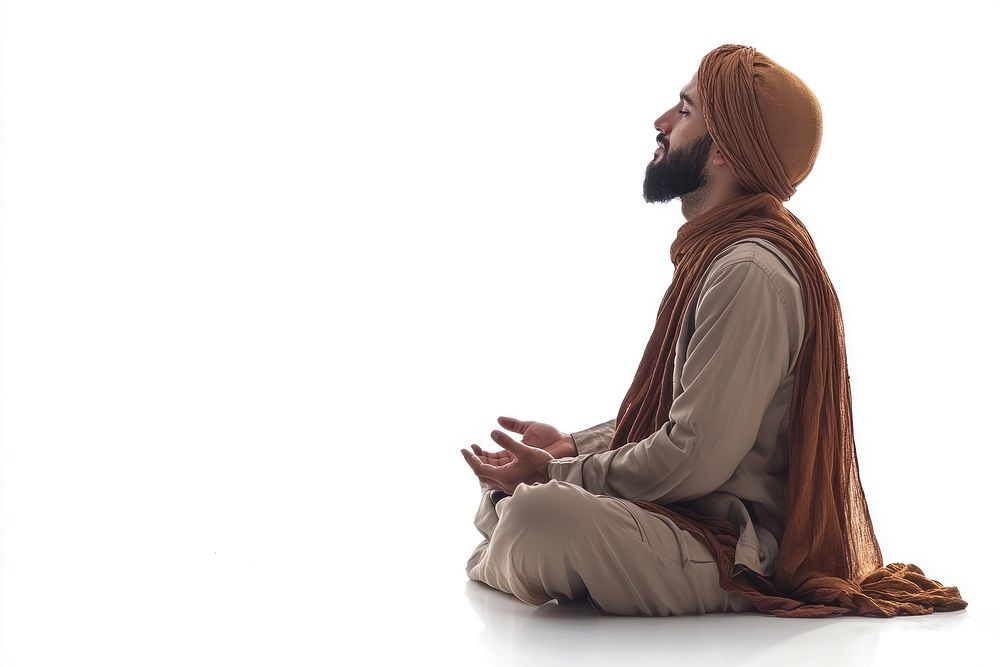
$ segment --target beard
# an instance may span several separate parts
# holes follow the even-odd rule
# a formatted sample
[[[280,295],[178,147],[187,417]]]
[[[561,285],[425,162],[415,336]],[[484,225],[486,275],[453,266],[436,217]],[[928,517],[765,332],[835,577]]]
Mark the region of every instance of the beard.
[[[664,148],[659,160],[655,158],[647,165],[643,189],[643,195],[646,202],[666,202],[695,191],[707,184],[706,162],[714,140],[707,132],[702,138],[695,141],[690,145],[678,148],[672,154],[668,154],[669,142]]]

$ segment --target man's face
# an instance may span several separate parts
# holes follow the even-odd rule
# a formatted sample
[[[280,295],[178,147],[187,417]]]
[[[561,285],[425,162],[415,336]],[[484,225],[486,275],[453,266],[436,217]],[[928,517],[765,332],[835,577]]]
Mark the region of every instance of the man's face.
[[[666,202],[699,189],[707,183],[708,175],[706,170],[708,158],[715,144],[708,132],[700,107],[697,90],[697,74],[680,93],[680,101],[655,121],[654,128],[658,131],[657,140],[659,146],[654,153],[654,158],[647,166],[643,189],[644,198],[648,202]]]

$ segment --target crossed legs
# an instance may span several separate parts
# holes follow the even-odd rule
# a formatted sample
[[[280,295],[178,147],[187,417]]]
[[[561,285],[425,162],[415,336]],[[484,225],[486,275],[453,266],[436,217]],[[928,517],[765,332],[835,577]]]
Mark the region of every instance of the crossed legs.
[[[593,494],[578,486],[554,479],[544,484],[519,484],[511,496],[485,488],[474,522],[485,539],[476,548],[466,566],[468,577],[536,606],[555,598],[586,599],[600,610],[613,615],[662,616],[755,611],[750,602],[719,587],[717,567],[710,551],[688,532],[623,499]]]

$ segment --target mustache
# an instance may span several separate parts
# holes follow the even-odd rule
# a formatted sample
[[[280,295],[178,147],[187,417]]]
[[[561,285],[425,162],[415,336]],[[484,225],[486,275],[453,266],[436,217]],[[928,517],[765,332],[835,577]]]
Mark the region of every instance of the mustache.
[[[668,146],[668,142],[667,137],[663,133],[659,133],[656,137],[657,144],[661,144],[665,147]]]

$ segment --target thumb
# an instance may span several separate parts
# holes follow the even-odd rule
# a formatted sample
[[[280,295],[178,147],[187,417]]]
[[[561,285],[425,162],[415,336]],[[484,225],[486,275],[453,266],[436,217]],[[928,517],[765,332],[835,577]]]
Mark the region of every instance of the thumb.
[[[507,416],[500,416],[497,421],[506,430],[515,432],[523,435],[529,427],[536,422],[530,421],[523,421]]]
[[[529,449],[537,449],[515,440],[505,433],[494,429],[491,433],[492,439],[505,449],[511,452],[516,457]]]

